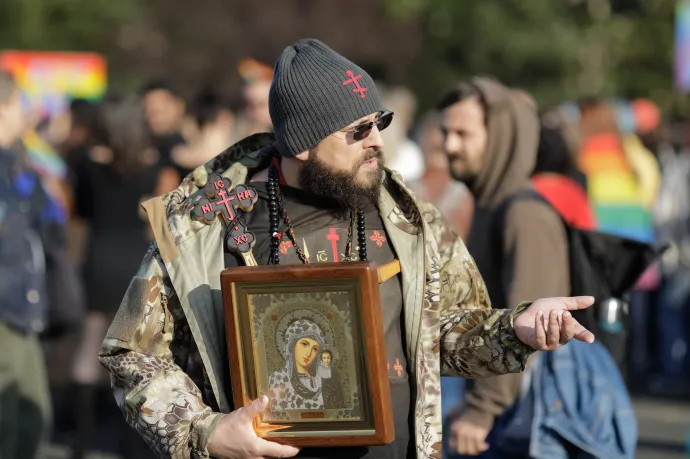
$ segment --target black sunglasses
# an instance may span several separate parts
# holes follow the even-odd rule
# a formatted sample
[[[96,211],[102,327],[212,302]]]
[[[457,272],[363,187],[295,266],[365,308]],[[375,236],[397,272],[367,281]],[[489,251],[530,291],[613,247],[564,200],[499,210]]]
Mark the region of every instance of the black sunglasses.
[[[380,132],[385,129],[391,124],[393,117],[394,112],[390,111],[382,111],[378,119],[374,121],[363,123],[355,127],[349,132],[353,132],[353,137],[355,141],[360,141],[368,137],[372,131],[374,124]]]

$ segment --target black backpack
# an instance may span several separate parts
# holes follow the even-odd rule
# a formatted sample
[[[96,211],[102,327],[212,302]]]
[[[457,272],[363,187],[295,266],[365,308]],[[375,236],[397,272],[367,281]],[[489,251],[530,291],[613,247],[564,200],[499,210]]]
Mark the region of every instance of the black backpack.
[[[627,310],[624,309],[621,331],[612,331],[601,325],[598,319],[598,314],[604,301],[611,299],[625,300],[641,274],[664,250],[653,245],[611,234],[577,228],[567,223],[546,199],[534,189],[524,189],[510,196],[500,204],[491,225],[491,237],[494,242],[496,260],[499,266],[503,259],[503,230],[508,209],[515,202],[521,200],[534,200],[539,201],[550,207],[558,215],[564,225],[568,246],[571,296],[593,296],[597,302],[586,310],[573,311],[573,316],[584,326],[594,333],[596,337],[609,351],[619,365],[624,363],[628,324]]]

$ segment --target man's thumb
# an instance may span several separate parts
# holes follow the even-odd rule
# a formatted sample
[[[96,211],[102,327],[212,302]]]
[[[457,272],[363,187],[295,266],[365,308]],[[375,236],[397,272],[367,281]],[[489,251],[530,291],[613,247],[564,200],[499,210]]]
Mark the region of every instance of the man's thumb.
[[[242,409],[242,413],[245,418],[251,421],[263,411],[266,407],[268,403],[268,397],[265,395],[263,395]]]

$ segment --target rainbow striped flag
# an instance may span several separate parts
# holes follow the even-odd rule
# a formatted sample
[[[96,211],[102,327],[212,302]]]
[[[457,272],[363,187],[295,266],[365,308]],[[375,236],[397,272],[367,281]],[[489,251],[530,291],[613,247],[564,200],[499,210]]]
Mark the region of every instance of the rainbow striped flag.
[[[24,107],[33,119],[41,119],[52,118],[68,110],[70,101],[76,98],[97,101],[102,98],[107,89],[107,66],[105,58],[99,54],[80,52],[24,51],[7,50],[0,52],[0,69],[10,72],[14,76],[21,91]],[[22,139],[30,160],[39,175],[64,179],[67,173],[67,166],[61,156],[55,150],[39,133],[32,129],[25,133]]]
[[[29,111],[42,117],[51,117],[65,110],[71,99],[79,98],[96,101],[103,97],[107,88],[107,67],[105,57],[95,53],[68,52],[18,51],[2,51],[0,55],[0,68],[12,73],[22,91],[26,107]]]
[[[39,175],[52,176],[64,179],[67,173],[67,165],[61,156],[35,131],[31,130],[22,137],[23,144],[27,151],[30,160],[34,168]]]
[[[596,216],[599,231],[610,233],[646,242],[653,242],[654,237],[651,213],[643,206],[637,178],[624,151],[620,136],[616,133],[607,133],[593,136],[583,141],[578,165],[588,180],[588,194]]]

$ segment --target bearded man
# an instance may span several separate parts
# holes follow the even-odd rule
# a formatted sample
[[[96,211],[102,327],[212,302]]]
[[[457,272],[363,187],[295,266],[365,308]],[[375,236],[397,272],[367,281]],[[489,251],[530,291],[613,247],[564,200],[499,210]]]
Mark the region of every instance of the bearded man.
[[[529,355],[536,350],[552,350],[574,338],[591,342],[595,337],[574,320],[568,310],[589,307],[592,298],[551,298],[523,304],[511,310],[492,310],[484,283],[461,239],[433,206],[414,198],[397,173],[384,168],[380,131],[389,126],[394,116],[383,107],[372,78],[362,69],[317,40],[305,38],[286,48],[276,63],[268,102],[275,135],[260,134],[244,139],[189,175],[177,190],[145,203],[155,239],[130,287],[103,343],[100,360],[111,371],[114,394],[127,420],[161,457],[235,458],[291,457],[326,458],[439,458],[441,446],[440,378],[442,374],[477,378],[522,371]],[[237,187],[249,183],[259,194],[252,211],[241,215],[242,222],[256,237],[253,253],[258,264],[280,264],[366,260],[381,264],[398,259],[402,272],[379,285],[394,418],[395,440],[386,446],[299,449],[257,438],[251,420],[267,407],[265,396],[244,407],[232,406],[225,338],[220,276],[222,269],[243,264],[244,257],[223,251],[226,227],[217,221],[208,225],[193,220],[192,208],[212,174],[220,174]]]

